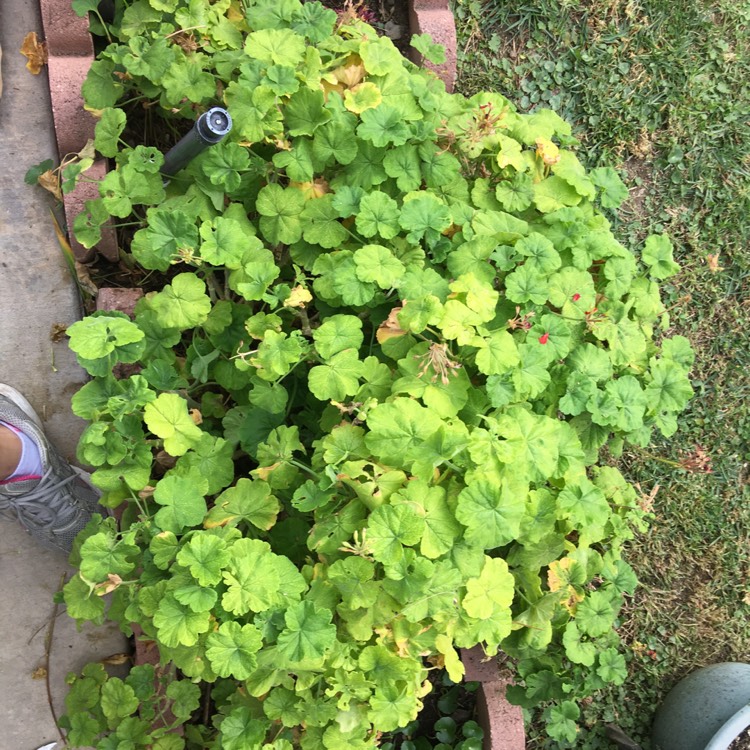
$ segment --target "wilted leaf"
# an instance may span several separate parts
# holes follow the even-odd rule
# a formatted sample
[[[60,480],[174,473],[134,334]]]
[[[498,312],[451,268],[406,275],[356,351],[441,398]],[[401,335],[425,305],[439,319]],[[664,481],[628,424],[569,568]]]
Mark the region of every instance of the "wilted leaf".
[[[29,32],[25,37],[19,52],[28,58],[26,65],[27,68],[32,74],[37,75],[41,72],[42,67],[47,63],[47,51],[45,42],[39,42],[36,32]]]
[[[50,169],[38,176],[38,184],[46,190],[53,194],[57,200],[62,200],[62,192],[61,190],[59,176],[57,172]]]

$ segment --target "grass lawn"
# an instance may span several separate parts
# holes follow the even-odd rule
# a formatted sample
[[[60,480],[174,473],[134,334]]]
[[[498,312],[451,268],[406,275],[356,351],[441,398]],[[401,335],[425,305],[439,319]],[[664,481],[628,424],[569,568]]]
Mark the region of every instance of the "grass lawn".
[[[578,748],[612,748],[604,736],[604,724],[614,722],[646,748],[654,707],[676,680],[697,666],[725,660],[750,661],[750,221],[750,0],[456,0],[455,10],[459,34],[459,91],[498,90],[524,111],[550,106],[571,122],[581,144],[578,156],[590,166],[615,165],[631,190],[630,198],[612,220],[623,241],[637,248],[649,232],[669,232],[684,270],[665,287],[667,305],[672,306],[669,332],[688,336],[697,354],[693,376],[696,395],[682,419],[675,438],[624,454],[618,464],[654,506],[651,530],[631,544],[628,555],[643,584],[623,614],[620,630],[630,650],[630,676],[625,685],[598,696],[583,711]],[[529,748],[553,747],[537,736],[532,725]]]

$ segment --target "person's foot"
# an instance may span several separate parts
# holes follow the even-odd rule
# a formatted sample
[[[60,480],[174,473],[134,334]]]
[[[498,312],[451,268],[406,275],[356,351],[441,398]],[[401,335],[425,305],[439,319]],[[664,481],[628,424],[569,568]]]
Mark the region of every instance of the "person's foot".
[[[0,421],[20,431],[33,441],[39,451],[41,462],[41,471],[39,475],[29,475],[13,476],[0,482],[0,516],[16,519],[37,540],[46,545],[69,552],[76,536],[89,521],[93,513],[104,511],[98,504],[99,492],[86,480],[88,474],[66,462],[50,443],[43,431],[39,418],[27,400],[14,388],[0,383]]]

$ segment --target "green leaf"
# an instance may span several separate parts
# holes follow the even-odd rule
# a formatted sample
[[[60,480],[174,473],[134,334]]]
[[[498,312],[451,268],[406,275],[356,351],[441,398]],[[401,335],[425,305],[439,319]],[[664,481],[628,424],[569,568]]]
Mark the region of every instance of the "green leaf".
[[[559,742],[575,743],[578,737],[578,727],[576,723],[580,715],[580,711],[577,705],[571,701],[563,701],[558,705],[554,705],[545,711],[545,716],[547,720],[546,729],[550,737]]]
[[[146,405],[144,409],[144,420],[149,430],[158,437],[164,439],[165,450],[173,456],[182,455],[199,443],[203,432],[197,427],[188,413],[187,402],[177,394],[163,393],[158,396],[156,400]]]
[[[110,574],[126,577],[135,567],[133,560],[139,553],[139,547],[119,540],[110,533],[101,532],[88,537],[81,546],[81,555],[80,574],[87,580],[95,583],[105,581]]]
[[[211,183],[229,193],[238,190],[241,184],[241,172],[249,169],[250,161],[248,151],[237,143],[224,141],[207,150],[206,154],[202,156],[201,167],[204,173],[208,176]]]
[[[269,184],[260,190],[256,203],[256,209],[261,216],[260,223],[260,229],[266,239],[274,244],[291,244],[301,239],[302,235],[302,224],[300,217],[305,206],[305,198],[301,191],[294,188],[284,188],[276,184]]]
[[[292,366],[298,363],[306,352],[306,343],[298,332],[288,335],[271,330],[266,330],[262,341],[258,347],[256,355],[250,360],[258,369],[258,376],[265,380],[274,381],[284,376],[291,370]]]
[[[324,7],[321,3],[304,3],[292,23],[292,28],[298,33],[307,37],[311,44],[316,45],[327,39],[333,32],[337,17],[336,13],[332,9]]]
[[[496,608],[509,609],[514,597],[514,577],[509,571],[507,563],[503,559],[486,557],[480,577],[469,579],[466,583],[466,594],[462,602],[462,606],[469,616],[479,619],[486,619],[492,616]]]
[[[593,643],[582,640],[582,636],[575,621],[572,621],[567,624],[563,637],[563,642],[567,656],[572,662],[586,666],[593,666],[596,656],[596,647]]]
[[[312,153],[312,146],[309,139],[297,138],[294,143],[291,150],[277,152],[273,157],[273,161],[274,165],[285,170],[287,176],[292,180],[298,182],[305,182],[313,180],[314,168]]]
[[[685,371],[671,360],[660,360],[653,363],[650,368],[647,385],[645,390],[646,400],[651,412],[669,411],[678,412],[683,409],[694,393]]]
[[[100,118],[95,127],[95,139],[94,144],[96,148],[103,156],[110,157],[115,157],[119,149],[119,139],[125,127],[127,118],[125,112],[120,109],[106,108],[102,113]]]
[[[361,235],[368,238],[378,235],[384,239],[391,239],[397,235],[401,229],[399,221],[400,213],[396,201],[383,192],[375,190],[362,197],[356,217],[356,228]]]
[[[411,145],[407,144],[388,150],[384,160],[384,167],[389,177],[395,178],[399,190],[406,192],[419,189],[422,183],[421,165],[417,148]]]
[[[534,481],[543,481],[554,475],[557,467],[559,435],[556,420],[544,416],[533,414],[520,407],[512,407],[498,420],[497,433],[504,441],[498,447],[504,462],[513,467],[515,471],[528,476]]]
[[[178,258],[181,250],[195,250],[198,245],[198,231],[194,221],[185,212],[178,210],[151,209],[147,212],[148,226],[135,232],[131,245],[131,250],[136,260],[146,268],[165,271],[170,267],[172,260]]]
[[[210,615],[209,611],[199,612],[194,612],[189,607],[178,602],[172,594],[167,594],[161,601],[153,618],[153,624],[157,628],[159,640],[169,648],[174,648],[180,645],[187,646],[192,646],[196,644],[201,634],[207,632],[210,626]]]
[[[123,84],[113,76],[116,67],[114,63],[108,60],[95,60],[90,66],[85,80],[82,86],[82,95],[87,106],[92,109],[101,110],[109,107],[113,107],[122,94],[124,89]]]
[[[103,684],[101,692],[101,707],[104,714],[111,723],[129,716],[137,710],[139,706],[139,701],[131,687],[123,682],[120,678],[115,677],[111,677]]]
[[[363,282],[374,282],[382,289],[388,290],[393,287],[397,286],[405,271],[403,263],[395,257],[389,249],[381,245],[367,244],[355,251],[354,256],[357,277]]]
[[[622,685],[627,678],[627,669],[625,657],[614,648],[608,648],[598,654],[598,665],[596,669],[597,675],[606,682],[616,685]]]
[[[348,349],[359,350],[363,342],[362,321],[358,316],[340,314],[328,317],[321,326],[313,330],[313,337],[318,354],[326,361],[336,354]]]
[[[581,202],[581,196],[576,192],[575,188],[560,177],[556,175],[552,175],[541,182],[534,184],[533,190],[534,196],[534,203],[538,210],[543,213],[549,213],[568,206],[574,206]]]
[[[207,490],[207,480],[201,477],[197,482],[197,476],[181,477],[171,475],[164,478],[157,483],[153,496],[155,501],[163,507],[155,514],[154,519],[159,528],[179,535],[186,528],[197,526],[201,524],[207,512],[207,508],[204,496]]]
[[[296,72],[294,67],[286,65],[274,65],[266,68],[266,80],[263,82],[278,96],[287,96],[292,94],[299,90],[300,84],[296,77]]]
[[[334,197],[330,194],[314,199],[307,202],[301,215],[304,225],[303,236],[306,241],[330,249],[340,246],[348,237],[348,233],[345,227],[340,223],[338,212],[332,203]]]
[[[508,275],[505,280],[507,298],[518,304],[530,302],[537,305],[544,305],[548,298],[549,286],[543,274],[530,264],[524,264]]]
[[[219,537],[206,534],[199,534],[191,537],[189,542],[177,552],[177,560],[180,565],[188,569],[201,586],[214,586],[221,581],[221,575],[229,560],[229,555],[226,543]]]
[[[593,534],[599,533],[608,519],[610,514],[610,509],[603,492],[587,479],[582,479],[577,486],[566,486],[558,497],[558,508],[563,518],[569,518],[578,529]]]
[[[379,404],[367,414],[367,425],[370,431],[366,437],[366,446],[385,463],[392,466],[408,466],[419,457],[419,449],[443,424],[441,419],[434,415],[432,411],[419,405],[415,400],[407,398],[396,398],[391,403]]]
[[[539,233],[533,232],[518,241],[515,246],[515,251],[527,258],[525,266],[542,275],[550,275],[560,268],[562,261],[552,242]]]
[[[322,401],[334,400],[339,402],[346,401],[346,397],[355,395],[359,389],[359,379],[362,374],[363,365],[358,356],[356,350],[348,349],[334,355],[327,360],[325,364],[314,367],[310,370],[308,377],[308,386],[311,393],[317,398]]]
[[[278,28],[274,29],[265,29],[248,34],[244,48],[247,55],[251,58],[274,65],[285,65],[295,67],[303,60],[305,49],[305,41],[303,37],[287,28]],[[301,133],[292,133],[293,136]]]
[[[416,243],[425,236],[428,241],[436,239],[437,235],[448,229],[452,223],[451,211],[437,197],[430,193],[424,192],[406,194],[399,221],[403,229],[409,232],[408,237],[410,242]]]
[[[622,203],[628,198],[629,192],[627,188],[616,171],[611,167],[600,167],[590,170],[589,175],[597,189],[601,205],[605,208],[614,209],[619,208]]]
[[[87,317],[66,328],[70,339],[70,348],[85,359],[99,359],[131,344],[141,342],[144,338],[144,334],[136,324],[124,318],[105,316]]]
[[[167,284],[162,291],[153,296],[150,301],[151,307],[157,315],[159,323],[166,328],[174,328],[181,330],[195,327],[205,322],[211,309],[211,302],[206,292],[205,282],[192,273],[182,273],[174,277],[171,284]]]
[[[291,666],[303,663],[314,662],[322,658],[325,654],[336,643],[336,626],[331,623],[331,611],[318,609],[311,601],[302,601],[288,608],[285,613],[284,618],[286,626],[278,636],[277,647],[280,656]]]
[[[404,121],[402,114],[397,108],[382,104],[373,109],[368,109],[361,114],[361,122],[357,129],[357,135],[364,140],[370,142],[376,147],[399,146],[404,145],[410,136],[410,131],[408,126]]]
[[[592,637],[602,636],[613,628],[616,612],[610,594],[605,590],[597,590],[587,594],[583,601],[578,604],[576,610],[576,622],[580,631]]]
[[[654,278],[661,280],[668,278],[678,273],[680,269],[679,265],[673,260],[673,247],[671,242],[667,235],[651,235],[647,238],[642,255],[642,260],[650,268],[650,275]]]
[[[240,478],[236,485],[224,491],[217,499],[206,520],[207,527],[227,524],[234,526],[241,522],[249,523],[261,530],[267,530],[273,527],[276,521],[280,508],[277,498],[271,494],[271,489],[267,483],[259,481],[253,481],[247,478]]]
[[[260,631],[252,624],[241,625],[237,622],[231,621],[221,624],[216,632],[210,633],[206,641],[206,655],[210,662],[213,670],[221,677],[231,677],[238,680],[246,680],[256,668],[257,660],[255,655],[262,646],[262,639]]]
[[[369,517],[367,529],[367,540],[370,545],[374,558],[388,567],[399,562],[403,555],[403,546],[412,546],[417,544],[420,540],[424,531],[424,519],[409,502],[396,505],[382,505],[376,508]]]
[[[345,120],[338,119],[324,125],[316,130],[312,150],[315,158],[323,163],[327,163],[332,159],[343,165],[351,164],[358,152],[358,146],[353,127]]]
[[[289,134],[293,136],[307,135],[313,136],[318,128],[328,122],[331,118],[331,112],[324,107],[324,96],[322,91],[313,91],[308,88],[303,88],[291,97],[284,111],[285,119]]]
[[[173,63],[163,77],[161,82],[164,92],[164,98],[169,105],[178,106],[186,98],[197,105],[207,102],[216,97],[216,82],[212,74],[204,70],[201,62],[197,59],[184,58],[177,62]]]
[[[383,76],[402,67],[404,65],[402,56],[391,40],[386,37],[379,37],[379,38],[367,40],[362,43],[360,47],[360,55],[368,73],[377,76]]]
[[[493,331],[487,338],[475,338],[471,344],[480,347],[475,359],[479,371],[487,375],[498,375],[508,372],[521,363],[518,349],[512,336],[506,331]]]
[[[445,48],[441,45],[435,43],[429,33],[423,34],[415,34],[411,36],[410,43],[427,61],[437,65],[445,64],[446,58]]]
[[[455,512],[457,520],[467,527],[466,538],[469,543],[487,550],[496,548],[509,543],[518,535],[525,508],[525,498],[507,488],[485,480],[475,480],[460,492]]]
[[[373,580],[375,572],[374,563],[363,558],[351,556],[335,562],[331,565],[328,571],[329,580],[339,591],[346,606],[353,610],[373,606],[380,592],[380,584]]]
[[[192,683],[186,680],[173,681],[167,686],[166,691],[167,698],[172,702],[170,707],[176,718],[186,721],[196,711],[200,704],[201,691],[200,686]],[[154,746],[151,750],[162,750],[160,747]],[[174,748],[174,750],[182,750],[181,746]],[[170,750],[166,746],[163,750]]]
[[[244,538],[234,542],[230,551],[230,564],[223,574],[224,581],[228,588],[222,599],[222,607],[236,615],[243,615],[250,611],[263,612],[273,607],[285,606],[292,601],[297,601],[301,593],[306,590],[307,584],[292,562],[287,558],[277,556],[271,552],[270,545],[263,541]]]
[[[368,720],[381,730],[386,732],[395,730],[406,725],[416,717],[420,704],[407,685],[402,687],[394,684],[386,686],[375,693],[369,700],[369,709],[367,715]]]
[[[176,466],[175,472],[180,475],[187,475],[191,473],[197,473],[206,478],[208,482],[208,494],[214,495],[233,481],[235,469],[232,458],[233,450],[231,445],[222,438],[216,438],[204,432],[199,443],[181,457]]]
[[[532,179],[529,175],[522,173],[516,173],[510,180],[502,181],[497,185],[495,193],[496,198],[504,210],[514,213],[519,213],[525,210],[531,206],[534,198],[533,184]]]
[[[261,748],[264,744],[268,729],[268,722],[259,720],[249,707],[242,705],[233,709],[222,722],[220,729],[221,746],[223,750],[246,750],[250,748]]]

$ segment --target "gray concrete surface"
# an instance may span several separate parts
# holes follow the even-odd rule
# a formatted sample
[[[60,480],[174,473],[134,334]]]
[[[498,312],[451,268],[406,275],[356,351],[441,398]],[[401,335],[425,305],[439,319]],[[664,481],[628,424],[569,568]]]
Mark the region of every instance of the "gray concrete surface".
[[[56,158],[46,73],[33,77],[18,51],[28,30],[43,35],[36,0],[0,0],[0,45],[2,49],[2,93],[0,107],[0,380],[22,390],[42,418],[48,435],[64,455],[72,458],[83,423],[70,413],[70,398],[86,379],[64,341],[52,342],[51,333],[56,324],[69,325],[80,316],[78,297],[55,236],[50,211],[55,201],[40,188],[24,184],[25,170],[47,158]],[[45,662],[45,639],[53,609],[52,596],[59,586],[62,574],[71,574],[64,555],[39,548],[18,525],[0,520],[0,617],[3,625],[0,640],[0,750],[34,750],[59,738],[49,705],[45,679],[34,679],[35,670]],[[80,634],[61,608],[51,645],[49,675],[55,709],[62,713],[66,672],[126,649],[125,640],[112,628],[85,628]]]

